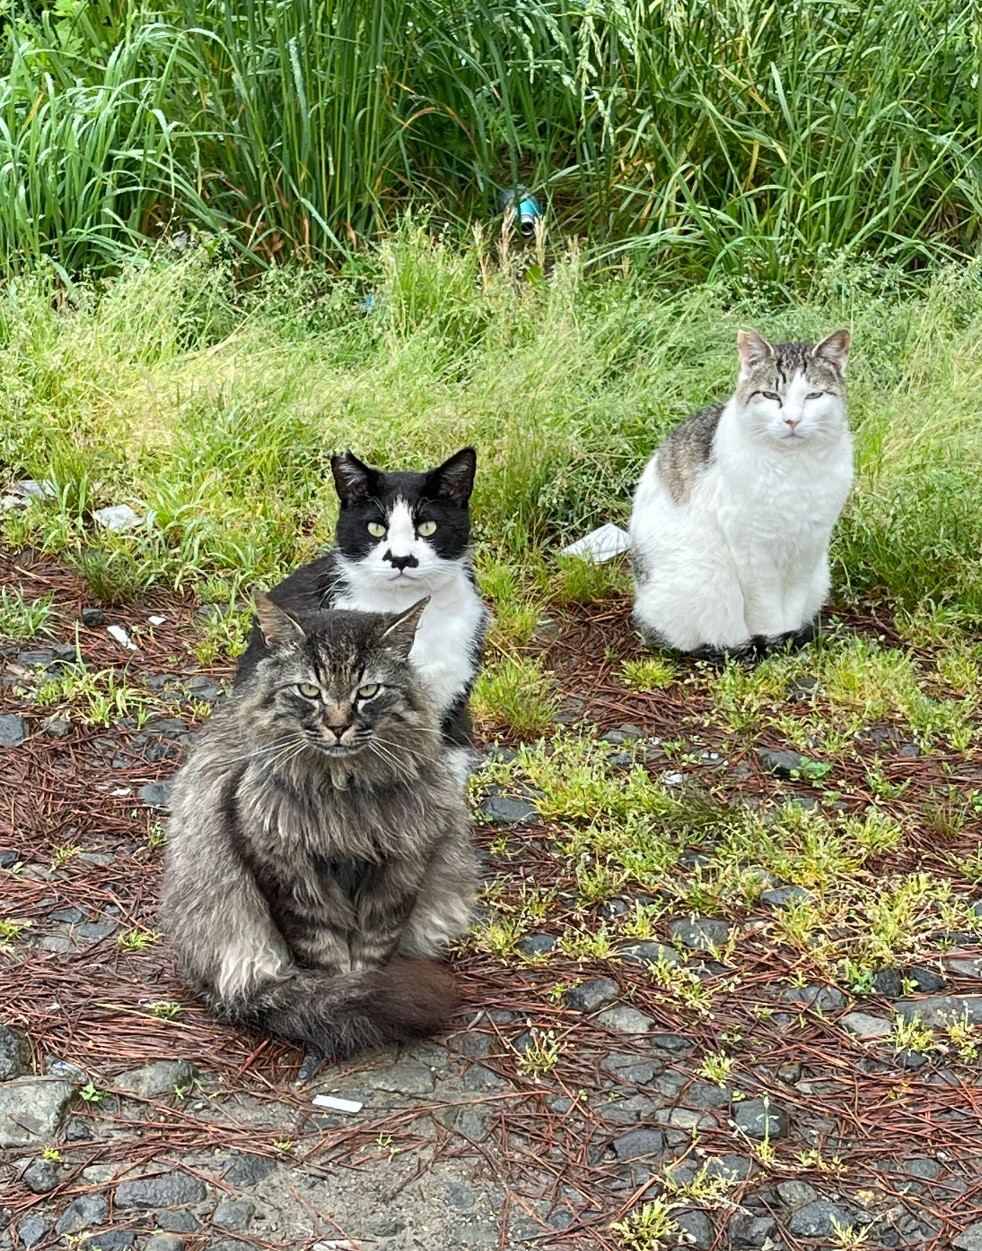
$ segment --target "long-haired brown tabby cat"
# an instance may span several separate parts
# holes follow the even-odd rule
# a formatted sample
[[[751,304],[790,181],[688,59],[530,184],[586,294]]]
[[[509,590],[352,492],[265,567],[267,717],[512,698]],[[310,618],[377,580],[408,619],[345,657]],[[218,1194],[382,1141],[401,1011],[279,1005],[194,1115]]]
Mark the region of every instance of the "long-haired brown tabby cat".
[[[399,615],[327,609],[297,621],[260,594],[255,608],[269,651],[250,678],[205,727],[173,785],[162,920],[189,981],[222,1019],[303,1043],[328,1056],[430,1034],[446,1020],[456,1004],[451,977],[435,960],[469,924],[476,876],[466,804],[440,731],[440,719],[408,659],[425,599]]]

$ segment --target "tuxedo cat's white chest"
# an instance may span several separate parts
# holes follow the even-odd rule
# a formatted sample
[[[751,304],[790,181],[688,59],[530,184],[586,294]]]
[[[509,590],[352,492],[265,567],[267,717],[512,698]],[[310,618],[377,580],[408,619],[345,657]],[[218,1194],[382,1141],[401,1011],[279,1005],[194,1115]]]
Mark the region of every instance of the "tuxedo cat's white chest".
[[[477,671],[481,636],[488,611],[463,567],[434,589],[426,585],[426,578],[364,586],[359,578],[356,563],[343,561],[344,582],[338,587],[334,603],[336,607],[373,612],[397,612],[405,610],[427,594],[431,597],[418,626],[410,658],[422,677],[439,712],[444,713],[469,690]]]

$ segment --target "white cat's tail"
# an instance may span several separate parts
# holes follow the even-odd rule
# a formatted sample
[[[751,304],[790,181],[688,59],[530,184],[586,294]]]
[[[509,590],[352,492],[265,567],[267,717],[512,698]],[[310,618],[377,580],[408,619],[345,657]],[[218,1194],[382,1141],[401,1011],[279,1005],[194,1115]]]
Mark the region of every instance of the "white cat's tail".
[[[333,975],[322,970],[298,970],[293,976],[261,988],[249,1000],[214,1004],[217,1015],[233,1023],[308,1046],[326,1058],[340,1058],[356,1052],[431,1036],[445,1025],[457,1007],[458,997],[450,971],[433,961],[398,959],[379,969]]]

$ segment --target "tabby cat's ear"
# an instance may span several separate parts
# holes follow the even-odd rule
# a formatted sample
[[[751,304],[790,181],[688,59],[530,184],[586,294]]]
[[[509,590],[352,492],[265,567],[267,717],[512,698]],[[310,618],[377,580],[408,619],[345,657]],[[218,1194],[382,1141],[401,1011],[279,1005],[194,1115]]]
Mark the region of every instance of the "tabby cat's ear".
[[[473,489],[476,466],[476,453],[474,448],[466,446],[427,475],[428,494],[449,499],[456,504],[462,506],[468,502]]]
[[[772,345],[754,330],[742,330],[738,332],[737,341],[742,370],[745,372],[769,359],[773,358],[774,352]]]
[[[408,610],[391,619],[382,636],[382,641],[404,661],[407,660],[415,639],[416,631],[423,612],[430,601],[431,597],[427,596],[413,604]]]
[[[813,357],[824,361],[832,365],[843,376],[846,370],[851,340],[849,329],[841,329],[832,333],[815,346],[811,353]]]
[[[268,646],[276,648],[298,643],[306,637],[302,628],[292,617],[276,605],[269,596],[261,592],[257,592],[254,597],[254,605],[261,632]]]
[[[338,496],[343,503],[356,502],[369,496],[372,492],[377,472],[359,459],[350,450],[341,454],[332,456],[331,461],[332,472]]]

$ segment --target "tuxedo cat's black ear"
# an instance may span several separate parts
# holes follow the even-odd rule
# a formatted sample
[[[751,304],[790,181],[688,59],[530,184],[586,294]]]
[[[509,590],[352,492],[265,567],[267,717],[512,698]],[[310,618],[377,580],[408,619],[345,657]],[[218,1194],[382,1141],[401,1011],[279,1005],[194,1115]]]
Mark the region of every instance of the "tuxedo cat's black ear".
[[[304,630],[290,615],[276,605],[268,595],[258,591],[254,596],[254,606],[260,629],[268,646],[275,648],[298,643],[306,637]]]
[[[746,371],[774,356],[774,350],[771,344],[754,330],[740,330],[737,337],[738,347],[742,370]]]
[[[427,492],[430,496],[447,498],[461,506],[467,503],[472,493],[476,468],[476,450],[471,447],[465,447],[427,475]]]
[[[415,639],[416,631],[423,612],[430,601],[430,597],[426,596],[415,603],[406,611],[393,618],[390,617],[390,622],[382,636],[382,640],[403,660],[407,660]]]
[[[844,375],[848,359],[851,340],[849,329],[840,329],[828,336],[815,346],[811,353],[813,357],[824,361],[832,365],[840,374]]]
[[[372,491],[377,471],[358,459],[350,450],[340,454],[333,455],[331,459],[332,472],[338,496],[343,503],[355,502],[368,497]]]

